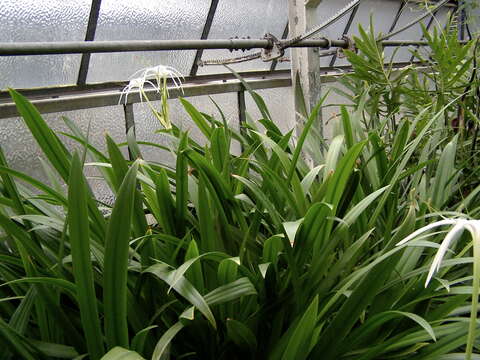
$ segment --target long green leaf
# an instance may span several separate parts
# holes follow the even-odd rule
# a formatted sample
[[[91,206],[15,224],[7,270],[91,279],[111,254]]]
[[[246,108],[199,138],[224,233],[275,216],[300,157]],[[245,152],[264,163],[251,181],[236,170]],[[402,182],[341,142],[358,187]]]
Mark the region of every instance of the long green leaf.
[[[118,192],[118,195],[108,225],[105,243],[104,274],[103,286],[104,290],[105,326],[105,334],[108,347],[110,349],[116,346],[128,347],[127,304],[127,287],[128,255],[135,195],[138,163],[134,163],[126,175]]]
[[[75,153],[72,160],[71,169],[69,179],[69,193],[68,199],[69,205],[68,220],[74,278],[77,288],[77,293],[80,310],[80,315],[89,353],[92,359],[99,359],[104,353],[103,336],[101,330],[97,305],[97,301],[95,292],[90,249],[90,241],[87,194],[86,182],[84,178],[79,156]]]

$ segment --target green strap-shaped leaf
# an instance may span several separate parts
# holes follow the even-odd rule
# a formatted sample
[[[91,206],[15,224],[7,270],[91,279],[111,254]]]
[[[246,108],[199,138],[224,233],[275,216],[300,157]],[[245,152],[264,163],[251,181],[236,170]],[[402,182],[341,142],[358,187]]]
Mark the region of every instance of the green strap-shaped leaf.
[[[194,122],[200,130],[208,139],[211,137],[212,129],[205,118],[191,103],[186,100],[182,98],[179,99],[181,103]]]
[[[317,320],[318,308],[318,296],[316,296],[305,312],[300,320],[297,324],[289,339],[287,346],[282,356],[282,360],[296,359],[297,360],[306,359],[311,349],[310,345],[312,336],[313,335]]]
[[[180,277],[176,276],[176,270],[163,263],[159,263],[151,266],[145,270],[145,272],[152,273],[172,287],[176,292],[186,299],[204,315],[214,328],[216,328],[216,322],[212,312],[203,296],[198,291],[184,276]]]
[[[77,296],[79,304],[82,324],[87,343],[88,352],[92,359],[99,359],[104,354],[103,335],[101,330],[97,306],[97,300],[95,291],[90,249],[90,238],[87,195],[87,189],[82,167],[79,156],[75,153],[72,160],[69,184],[68,197],[69,206],[68,215],[69,234],[74,276],[77,289]]]
[[[104,284],[105,332],[108,348],[112,348],[116,346],[128,347],[127,306],[127,287],[128,255],[135,195],[138,164],[135,162],[126,175],[118,192],[117,199],[113,208],[107,230],[105,245],[104,272]]]
[[[253,332],[245,325],[239,321],[232,319],[227,319],[226,325],[227,331],[227,335],[235,344],[241,348],[245,348],[253,352],[257,349],[257,341],[255,336]]]

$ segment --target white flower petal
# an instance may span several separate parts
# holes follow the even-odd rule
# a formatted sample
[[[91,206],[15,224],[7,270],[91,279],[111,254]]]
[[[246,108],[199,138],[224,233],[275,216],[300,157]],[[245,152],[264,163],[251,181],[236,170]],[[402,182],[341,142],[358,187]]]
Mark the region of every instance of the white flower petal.
[[[458,220],[456,224],[447,234],[442,242],[440,247],[437,252],[432,263],[425,283],[425,287],[427,287],[434,273],[438,271],[440,268],[441,263],[451,243],[457,240],[462,234],[465,228],[465,224],[466,220]]]
[[[413,239],[419,235],[429,230],[439,226],[448,225],[453,225],[457,223],[459,219],[446,219],[448,220],[443,220],[432,223],[425,226],[417,230],[396,244],[396,246],[400,246]]]

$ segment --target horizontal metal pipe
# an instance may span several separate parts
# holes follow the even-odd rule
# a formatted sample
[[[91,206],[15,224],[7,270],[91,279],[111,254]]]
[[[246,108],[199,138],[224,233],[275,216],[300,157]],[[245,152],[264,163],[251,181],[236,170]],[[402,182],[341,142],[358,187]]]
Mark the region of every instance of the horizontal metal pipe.
[[[234,39],[220,40],[209,39],[205,40],[144,40],[122,41],[99,41],[45,42],[0,42],[0,56],[38,55],[57,54],[95,53],[146,51],[185,50],[210,49],[241,49],[268,48],[273,45],[269,40],[263,39]],[[324,48],[335,47],[346,48],[349,44],[344,40],[330,40],[323,38],[307,39],[292,45],[292,47],[307,47]],[[392,46],[429,45],[424,41],[394,40],[389,40],[381,42],[385,46]]]
[[[430,44],[426,41],[420,41],[400,40],[385,40],[380,43],[385,47],[410,46],[427,46]],[[459,41],[460,44],[465,44],[468,42],[466,41]]]
[[[81,41],[63,42],[28,42],[6,43],[0,43],[0,55],[33,55],[56,54],[93,53],[123,52],[140,51],[179,50],[214,49],[235,49],[266,48],[272,45],[269,40],[262,39],[258,40],[248,39],[232,39],[230,40],[144,40],[122,41],[99,41],[85,42]]]

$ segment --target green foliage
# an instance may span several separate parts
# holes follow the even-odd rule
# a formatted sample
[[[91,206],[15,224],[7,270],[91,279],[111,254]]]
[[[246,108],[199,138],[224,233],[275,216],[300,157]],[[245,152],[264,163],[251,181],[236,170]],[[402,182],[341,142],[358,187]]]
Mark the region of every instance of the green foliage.
[[[203,146],[174,126],[166,131],[173,140],[170,148],[144,142],[138,145],[131,134],[128,144],[137,161],[125,160],[118,145],[106,135],[106,154],[94,147],[72,122],[66,121],[83,155],[71,154],[34,108],[23,96],[12,90],[12,96],[50,166],[68,186],[68,195],[55,183],[45,184],[11,169],[0,151],[0,281],[0,341],[8,351],[4,359],[75,358],[87,354],[90,359],[241,359],[364,359],[403,358],[424,359],[457,358],[467,344],[477,346],[469,315],[472,282],[472,242],[465,236],[452,245],[429,288],[423,287],[442,234],[435,233],[400,246],[394,246],[413,231],[446,215],[455,215],[463,209],[473,218],[479,213],[475,142],[478,106],[472,97],[477,88],[474,45],[459,47],[448,33],[427,37],[433,52],[428,60],[434,71],[417,72],[412,66],[398,71],[384,62],[384,55],[372,32],[361,31],[357,40],[358,53],[346,53],[356,71],[342,80],[351,92],[352,107],[342,107],[339,133],[327,145],[317,142],[314,120],[323,103],[312,110],[297,141],[279,130],[260,96],[247,87],[261,113],[261,119],[249,120],[240,131],[229,125],[222,113],[220,120],[202,113],[183,98],[181,103],[205,138]],[[111,207],[97,202],[81,170],[86,159],[96,165],[117,199]],[[174,153],[176,168],[141,159],[140,145]],[[465,127],[452,127],[449,118],[462,109]],[[450,62],[438,59],[442,51],[453,56]],[[307,147],[311,158],[303,156]]]

